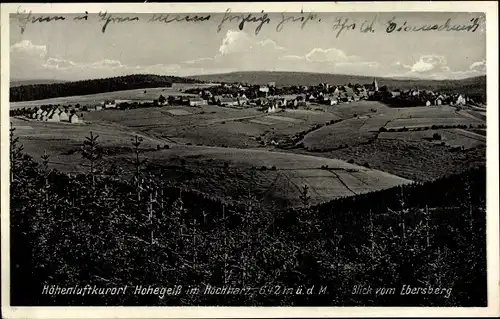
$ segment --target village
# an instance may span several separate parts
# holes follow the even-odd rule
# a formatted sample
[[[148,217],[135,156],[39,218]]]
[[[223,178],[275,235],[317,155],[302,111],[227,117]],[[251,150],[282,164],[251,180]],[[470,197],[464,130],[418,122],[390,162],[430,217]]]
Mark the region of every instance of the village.
[[[74,124],[83,122],[84,112],[93,112],[108,109],[122,110],[149,107],[178,106],[202,107],[208,105],[213,105],[238,109],[255,108],[265,113],[274,113],[288,109],[309,109],[320,106],[332,107],[337,105],[366,100],[379,101],[393,107],[409,107],[450,105],[459,108],[468,105],[479,109],[483,108],[471,98],[462,94],[455,93],[451,94],[416,89],[402,90],[391,90],[386,86],[379,87],[377,80],[374,78],[372,83],[363,85],[359,84],[333,85],[326,83],[321,83],[315,86],[301,86],[277,87],[275,82],[270,82],[266,85],[251,85],[239,83],[224,83],[205,88],[190,88],[183,91],[183,95],[160,95],[157,99],[151,100],[138,99],[134,100],[110,100],[96,101],[92,103],[68,105],[55,104],[46,104],[34,107],[11,110],[11,115],[16,116],[21,115],[33,120],[45,122],[66,122]],[[320,111],[325,109],[315,108]]]

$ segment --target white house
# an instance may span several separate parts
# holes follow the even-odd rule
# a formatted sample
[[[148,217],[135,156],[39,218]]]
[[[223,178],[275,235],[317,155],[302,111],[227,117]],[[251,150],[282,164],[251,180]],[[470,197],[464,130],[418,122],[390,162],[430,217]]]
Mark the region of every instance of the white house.
[[[60,121],[69,121],[69,118],[68,113],[67,113],[64,111],[62,111],[59,115]]]
[[[200,97],[190,97],[189,100],[189,106],[198,106],[207,105],[207,101],[205,100]]]
[[[465,105],[466,103],[466,99],[461,95],[459,95],[458,99],[457,97],[456,105]]]
[[[239,106],[244,106],[248,104],[248,99],[245,97],[240,97],[237,99],[238,101]]]
[[[260,86],[259,91],[267,94],[269,91],[269,87],[265,86]]]
[[[79,119],[77,115],[76,114],[72,114],[70,117],[70,122],[73,123],[79,123]]]
[[[278,111],[278,107],[275,105],[271,106],[273,107],[268,107],[268,108],[267,112],[269,113],[273,113]]]
[[[54,111],[52,112],[51,112],[47,118],[47,121],[50,122],[60,122],[60,118],[58,114],[56,114],[58,113]]]
[[[238,106],[238,100],[234,98],[227,97],[224,97],[220,98],[219,102],[221,106]]]
[[[104,103],[104,108],[116,108],[117,104],[116,106],[116,101],[114,100],[106,100]]]
[[[428,100],[426,103],[426,106],[430,106],[431,104],[430,100],[429,102]]]

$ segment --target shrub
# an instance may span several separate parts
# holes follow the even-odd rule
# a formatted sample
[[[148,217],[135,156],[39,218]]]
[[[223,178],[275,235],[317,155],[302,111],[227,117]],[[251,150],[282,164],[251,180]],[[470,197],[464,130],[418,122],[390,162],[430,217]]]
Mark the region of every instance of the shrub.
[[[438,133],[434,133],[432,138],[434,139],[432,140],[442,140],[442,136]]]
[[[347,162],[350,164],[354,164],[354,160],[353,159],[349,159]]]
[[[170,149],[170,146],[166,144],[162,147],[165,149]]]
[[[387,132],[387,129],[384,127],[380,127],[379,132]]]
[[[364,167],[369,168],[370,168],[370,164],[367,162],[366,161],[363,165]]]

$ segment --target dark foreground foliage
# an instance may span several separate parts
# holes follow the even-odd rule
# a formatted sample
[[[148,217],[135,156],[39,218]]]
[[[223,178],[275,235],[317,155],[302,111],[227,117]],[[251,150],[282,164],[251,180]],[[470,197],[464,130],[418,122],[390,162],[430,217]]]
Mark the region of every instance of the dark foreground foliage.
[[[253,198],[244,198],[246,205],[231,206],[205,195],[179,189],[142,172],[140,153],[135,154],[137,169],[134,179],[124,180],[116,166],[104,171],[98,165],[97,136],[88,137],[81,152],[89,160],[91,169],[87,174],[69,175],[50,169],[49,157],[44,157],[40,166],[23,153],[13,135],[11,141],[11,304],[15,306],[96,305],[163,305],[280,306],[486,306],[485,167],[424,184],[418,184],[337,200],[315,207],[307,206],[307,188],[303,189],[304,207],[299,209],[269,211]],[[42,294],[45,285],[73,286],[128,287],[125,294],[60,295]],[[136,285],[172,288],[182,284],[182,294],[163,296],[134,294]],[[450,295],[401,295],[402,286],[452,288]],[[207,285],[256,288],[245,294],[219,295],[204,293]],[[374,290],[367,294],[352,294],[360,286]],[[376,288],[395,288],[393,293],[377,294]],[[185,293],[191,287],[200,288],[198,295]],[[313,286],[313,295],[305,294]]]

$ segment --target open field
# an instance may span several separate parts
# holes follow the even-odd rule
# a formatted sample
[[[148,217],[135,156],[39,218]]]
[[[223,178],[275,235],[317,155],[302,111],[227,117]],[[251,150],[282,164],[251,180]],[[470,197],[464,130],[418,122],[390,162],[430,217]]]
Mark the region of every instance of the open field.
[[[25,107],[33,107],[45,104],[59,104],[63,105],[74,104],[80,104],[84,105],[88,104],[93,105],[100,104],[105,100],[119,100],[142,101],[151,101],[158,98],[161,94],[166,97],[170,95],[175,96],[194,96],[191,94],[186,94],[181,91],[195,87],[207,87],[213,85],[187,84],[180,84],[174,83],[172,87],[165,87],[141,89],[119,91],[95,94],[76,96],[63,97],[21,102],[10,102],[10,109],[17,109]]]
[[[390,138],[392,132],[379,136],[379,130],[382,126],[388,129],[413,128],[429,128],[435,125],[471,125],[475,126],[486,123],[472,116],[468,116],[462,112],[456,112],[455,108],[448,106],[439,106],[403,108],[390,108],[377,102],[367,101],[362,101],[331,108],[332,112],[347,119],[341,122],[325,126],[306,135],[303,140],[303,145],[307,150],[322,151],[332,150],[344,147],[350,147],[371,142],[378,137],[385,138]],[[473,147],[482,143],[477,144],[476,137],[462,134],[459,138],[449,138],[450,145],[457,146]],[[416,137],[419,141],[430,133],[415,133],[405,132],[409,134],[400,134],[401,138],[415,141]],[[346,118],[354,113],[357,117]],[[373,112],[374,108],[378,111]],[[451,134],[444,132],[443,134]]]
[[[184,168],[189,169],[191,165],[198,168],[207,167],[234,170],[240,169],[249,171],[247,169],[254,166],[257,170],[257,176],[259,185],[255,186],[262,196],[280,199],[290,203],[298,200],[301,189],[305,184],[309,187],[313,203],[317,203],[335,198],[368,192],[403,184],[412,183],[407,179],[402,178],[384,172],[346,163],[340,160],[290,153],[251,149],[243,149],[197,146],[175,146],[167,150],[153,151],[147,153],[148,162],[152,165],[170,165],[180,158]],[[227,195],[243,191],[234,189],[238,183],[239,177],[228,174],[224,178],[210,182],[206,180],[204,184],[218,183],[218,187],[227,188]],[[116,155],[113,161],[118,162],[123,159],[125,155]],[[259,170],[262,166],[266,167],[265,171]],[[266,174],[274,178],[265,178]]]
[[[485,161],[485,137],[476,132],[458,129],[445,129],[410,132],[379,132],[380,127],[385,127],[423,123],[441,125],[453,123],[482,124],[481,120],[448,106],[405,108],[391,108],[375,101],[361,101],[337,106],[324,106],[324,111],[309,109],[288,110],[271,114],[260,111],[256,108],[239,109],[209,105],[201,107],[175,106],[156,107],[122,110],[104,110],[96,112],[83,112],[84,124],[51,123],[11,118],[28,154],[38,159],[45,149],[51,156],[51,166],[66,171],[79,171],[88,169],[78,150],[90,131],[100,135],[99,141],[105,151],[104,162],[123,163],[130,168],[131,148],[130,139],[137,134],[144,138],[143,147],[151,169],[159,168],[192,188],[218,196],[236,198],[248,190],[267,201],[296,202],[301,186],[308,185],[315,203],[341,196],[347,196],[384,188],[411,181],[431,180],[454,171],[458,172]],[[278,152],[276,146],[303,136],[302,145]],[[250,184],[249,167],[257,167],[256,184]],[[441,141],[428,140],[436,132],[443,136]],[[457,145],[464,150],[453,150]],[[355,165],[347,164],[351,159]],[[170,149],[163,149],[166,144]]]
[[[293,150],[296,152],[313,155],[319,154],[323,157],[334,158],[349,161],[359,165],[368,165],[373,168],[416,181],[430,181],[444,176],[462,172],[470,168],[475,168],[485,164],[486,160],[486,146],[480,145],[474,148],[453,151],[449,146],[436,143],[395,139],[376,139],[371,143],[358,145],[350,147],[318,153],[304,150]]]
[[[486,137],[476,133],[461,129],[441,129],[437,130],[416,131],[402,132],[383,132],[379,134],[378,139],[394,139],[413,142],[429,142],[447,145],[453,147],[462,147],[468,149],[486,145]],[[433,140],[434,133],[442,137],[440,140]]]
[[[470,118],[458,117],[452,118],[429,118],[397,119],[389,123],[386,127],[387,129],[410,128],[415,128],[424,127],[422,128],[430,127],[434,125],[445,125],[449,126],[456,125],[475,125],[483,124],[478,120],[474,120]]]
[[[251,192],[256,192],[267,200],[279,200],[292,203],[297,200],[301,188],[305,185],[309,186],[313,203],[317,203],[335,198],[376,190],[407,183],[412,181],[383,172],[349,164],[340,160],[296,154],[253,149],[242,149],[200,146],[191,146],[170,144],[170,150],[156,150],[156,145],[166,145],[165,141],[141,134],[144,140],[142,147],[150,165],[154,167],[170,166],[182,159],[182,165],[177,170],[176,174],[182,176],[189,172],[199,172],[184,182],[203,191],[214,190],[211,185],[215,183],[220,192],[215,194],[222,196],[236,197],[241,194],[245,181],[241,179],[251,166],[260,169],[263,165],[267,169],[263,171],[258,171],[255,189]],[[99,141],[105,152],[103,160],[106,167],[113,163],[118,163],[126,169],[133,170],[131,162],[132,157],[131,138],[136,134],[117,125],[89,124],[74,125],[59,123],[46,123],[13,119],[13,124],[16,129],[16,133],[28,153],[38,159],[45,149],[51,158],[50,166],[65,171],[86,171],[88,168],[78,151],[89,131],[99,135]],[[227,173],[227,166],[236,174]],[[214,170],[211,174],[207,174],[207,168]],[[218,180],[210,181],[214,176],[219,176]],[[328,165],[328,169],[321,168]]]
[[[160,138],[166,138],[176,143],[190,143],[194,145],[201,144],[211,146],[223,146],[244,148],[249,147],[257,147],[261,145],[257,139],[266,141],[277,140],[310,128],[312,125],[323,124],[328,121],[338,119],[338,117],[328,112],[312,112],[305,110],[301,112],[281,112],[270,114],[259,111],[255,108],[238,109],[222,107],[213,105],[207,105],[202,107],[172,106],[123,110],[105,110],[98,112],[89,112],[84,114],[84,120],[95,123],[116,123],[134,130],[145,132]]]

